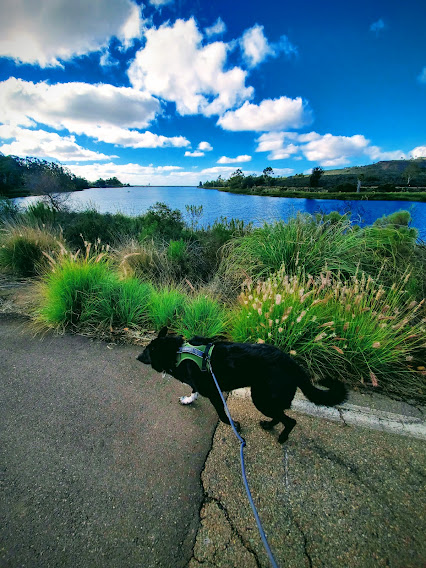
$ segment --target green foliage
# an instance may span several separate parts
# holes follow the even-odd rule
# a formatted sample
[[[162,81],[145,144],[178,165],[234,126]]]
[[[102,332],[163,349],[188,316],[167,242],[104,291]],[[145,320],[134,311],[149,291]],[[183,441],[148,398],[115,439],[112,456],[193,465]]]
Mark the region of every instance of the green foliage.
[[[76,328],[87,327],[94,327],[102,319],[97,312],[98,306],[94,299],[102,298],[105,293],[107,297],[118,278],[110,271],[107,262],[96,262],[92,259],[64,257],[59,264],[42,278],[40,289],[42,301],[37,314],[37,322],[59,329],[70,326]]]
[[[312,187],[318,187],[320,179],[324,172],[324,170],[320,167],[313,167],[311,175],[309,179],[309,185]]]
[[[196,335],[207,337],[215,337],[223,335],[226,331],[227,324],[229,318],[224,306],[214,299],[206,295],[200,294],[189,301],[185,308],[183,315],[178,319],[176,327],[176,332],[188,339]]]
[[[19,213],[19,207],[11,200],[7,198],[0,195],[0,224],[6,221],[10,221],[17,218]]]
[[[152,286],[147,283],[142,283],[138,280],[134,278],[128,278],[123,280],[113,277],[109,280],[104,280],[100,293],[94,294],[87,298],[84,314],[81,320],[82,323],[97,327],[101,329],[110,330],[127,327],[128,328],[146,328],[149,319],[148,310],[152,292]]]
[[[284,267],[266,281],[260,282],[255,286],[247,285],[240,298],[240,308],[234,314],[231,332],[232,339],[236,341],[266,342],[276,345],[286,352],[301,358],[313,374],[320,377],[339,377],[354,384],[362,383],[377,386],[389,392],[405,392],[405,396],[421,396],[423,387],[421,377],[409,369],[407,362],[423,344],[426,330],[425,322],[418,317],[423,302],[418,303],[410,298],[405,289],[409,274],[398,284],[386,289],[364,274],[356,273],[349,281],[329,272],[321,274],[316,278],[301,275],[288,275]]]
[[[143,223],[141,217],[130,217],[120,213],[112,214],[102,214],[94,209],[90,209],[82,212],[62,212],[58,214],[57,220],[63,228],[63,234],[66,241],[72,248],[77,249],[82,247],[84,241],[93,243],[99,240],[106,244],[114,244],[125,235],[129,237],[136,237],[142,229]]]
[[[158,201],[156,204],[149,208],[147,212],[141,217],[143,226],[139,238],[142,241],[146,239],[161,238],[165,240],[180,239],[184,229],[184,223],[181,212],[178,210],[173,210],[164,203]]]
[[[49,205],[42,201],[38,201],[28,205],[25,212],[24,211],[23,217],[29,224],[38,225],[52,225],[55,221],[57,212]]]
[[[181,317],[185,309],[187,302],[187,296],[179,289],[169,287],[165,286],[152,292],[148,309],[150,321],[156,331],[159,331],[162,327],[167,326],[175,329],[178,318]]]
[[[309,215],[298,214],[287,222],[279,221],[273,224],[264,224],[262,228],[257,228],[247,235],[234,239],[229,243],[228,252],[222,267],[228,275],[233,275],[241,282],[248,276],[254,279],[265,277],[276,271],[284,264],[291,273],[295,273],[298,266],[303,264],[304,269],[308,274],[316,275],[320,273],[326,265],[333,271],[343,271],[354,274],[357,265],[360,242],[358,232],[353,230],[350,221],[345,217],[339,222],[317,222]]]
[[[107,258],[103,253],[97,255],[98,249],[91,256],[89,246],[85,256],[77,255],[63,255],[54,265],[52,270],[43,276],[39,285],[40,305],[36,315],[36,321],[42,325],[59,329],[70,327],[85,332],[111,331],[118,328],[129,327],[138,328],[145,327],[148,321],[148,308],[153,287],[134,278],[121,279],[111,268]]]
[[[34,227],[18,222],[5,222],[0,232],[0,268],[18,277],[31,277],[42,273],[48,265],[48,256],[54,256],[58,254],[63,246],[58,236],[50,232],[44,228]]]

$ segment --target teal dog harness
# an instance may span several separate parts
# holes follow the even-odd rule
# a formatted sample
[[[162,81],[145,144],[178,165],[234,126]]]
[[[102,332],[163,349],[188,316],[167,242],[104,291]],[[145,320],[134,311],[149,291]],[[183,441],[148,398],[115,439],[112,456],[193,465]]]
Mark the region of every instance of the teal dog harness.
[[[213,350],[214,346],[212,343],[206,344],[208,345],[192,346],[190,343],[186,342],[178,349],[177,355],[176,366],[177,367],[185,360],[190,360],[197,364],[197,365],[201,371],[207,371],[207,365],[210,361],[211,354]]]

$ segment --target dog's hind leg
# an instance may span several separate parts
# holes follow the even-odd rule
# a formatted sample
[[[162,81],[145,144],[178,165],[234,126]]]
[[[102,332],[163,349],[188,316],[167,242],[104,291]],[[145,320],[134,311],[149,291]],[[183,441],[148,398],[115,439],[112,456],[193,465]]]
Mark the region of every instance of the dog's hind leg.
[[[280,420],[283,424],[284,425],[284,429],[280,434],[278,439],[279,443],[283,443],[286,442],[290,433],[297,423],[295,419],[289,417],[283,412],[282,412]]]
[[[266,420],[261,420],[259,423],[261,427],[265,430],[272,430],[273,427],[280,422],[280,419],[276,418],[278,419],[271,419],[270,421]]]

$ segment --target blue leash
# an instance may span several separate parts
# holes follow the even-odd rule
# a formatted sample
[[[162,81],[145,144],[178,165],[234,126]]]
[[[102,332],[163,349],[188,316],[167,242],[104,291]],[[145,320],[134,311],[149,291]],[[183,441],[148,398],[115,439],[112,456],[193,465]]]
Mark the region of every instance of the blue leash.
[[[231,426],[240,443],[240,456],[242,475],[244,484],[250,505],[252,509],[260,535],[266,551],[268,555],[273,568],[279,568],[279,567],[275,560],[269,545],[253,500],[246,476],[243,450],[246,445],[245,441],[239,434],[236,429],[225,400],[216,378],[213,372],[210,360],[208,357],[208,366],[222,401]]]

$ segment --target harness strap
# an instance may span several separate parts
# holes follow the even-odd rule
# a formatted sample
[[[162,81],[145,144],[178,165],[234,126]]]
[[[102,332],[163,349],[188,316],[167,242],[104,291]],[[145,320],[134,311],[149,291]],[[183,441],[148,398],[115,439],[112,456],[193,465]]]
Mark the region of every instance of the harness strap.
[[[177,358],[176,367],[185,359],[189,359],[195,362],[199,367],[201,371],[207,371],[207,364],[209,360],[214,347],[214,346],[211,342],[205,346],[200,346],[195,347],[188,343],[184,343],[184,345],[179,348],[177,352]]]

